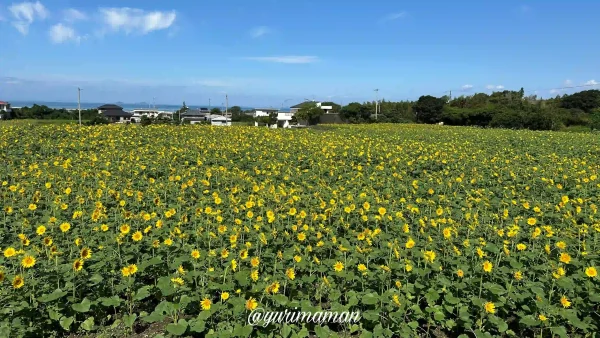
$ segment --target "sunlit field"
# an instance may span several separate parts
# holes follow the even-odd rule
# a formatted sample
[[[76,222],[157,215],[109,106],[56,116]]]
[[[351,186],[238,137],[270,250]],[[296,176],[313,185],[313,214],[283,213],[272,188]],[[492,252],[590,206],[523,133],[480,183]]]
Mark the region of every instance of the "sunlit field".
[[[493,336],[546,337],[589,337],[600,330],[598,263],[600,220],[597,211],[600,193],[600,136],[592,134],[493,130],[439,126],[409,125],[330,126],[320,129],[285,130],[250,127],[154,126],[0,125],[0,302],[0,337],[43,337],[80,335],[121,337],[146,332],[167,336],[202,336],[321,337],[489,337]],[[246,323],[249,312],[254,309],[359,310],[362,317],[357,325],[293,324],[251,327]]]

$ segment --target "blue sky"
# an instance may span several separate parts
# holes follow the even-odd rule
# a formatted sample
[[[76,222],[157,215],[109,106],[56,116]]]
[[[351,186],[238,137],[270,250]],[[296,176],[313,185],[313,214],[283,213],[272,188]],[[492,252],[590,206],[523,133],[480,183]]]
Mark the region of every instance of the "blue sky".
[[[450,89],[456,95],[499,89],[525,89],[527,94],[537,94],[544,97],[570,91],[555,89],[600,82],[599,45],[596,31],[600,1],[449,1],[345,0],[275,0],[167,1],[47,0],[36,2],[15,2],[0,0],[0,100],[77,101],[77,86],[83,87],[82,102],[152,102],[177,104],[184,100],[189,104],[221,104],[227,92],[230,105],[259,106],[288,106],[307,98],[345,103],[375,99],[374,89],[379,88],[379,96],[390,100],[415,99],[424,94],[440,96]]]

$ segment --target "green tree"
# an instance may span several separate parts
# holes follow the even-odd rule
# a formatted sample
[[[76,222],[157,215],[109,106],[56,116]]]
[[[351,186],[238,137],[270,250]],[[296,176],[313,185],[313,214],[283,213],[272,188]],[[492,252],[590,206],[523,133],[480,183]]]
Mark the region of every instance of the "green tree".
[[[561,104],[562,108],[573,109],[580,109],[587,113],[589,113],[595,109],[600,107],[600,90],[586,90],[561,98]]]
[[[371,115],[371,109],[363,104],[357,102],[353,102],[343,107],[340,112],[341,117],[351,123],[363,123],[369,120]]]
[[[307,103],[301,107],[295,115],[298,120],[302,121],[306,121],[308,125],[313,125],[318,123],[319,117],[323,114],[323,110],[314,103]]]
[[[210,110],[210,114],[217,115],[221,115],[222,113],[221,109],[216,107]]]
[[[181,115],[185,114],[189,109],[184,101],[181,108],[177,111],[175,113],[173,117],[174,122],[178,124],[181,123]]]
[[[445,104],[447,102],[443,98],[439,98],[428,95],[426,96],[421,96],[416,103],[413,108],[416,114],[417,121],[424,123],[435,123],[440,122]]]
[[[238,115],[242,113],[242,111],[241,107],[237,106],[232,106],[234,107],[229,108],[228,112],[232,114],[233,115]]]
[[[343,108],[340,105],[333,102],[323,102],[322,101],[321,106],[332,106],[332,108],[331,113],[340,113],[341,108]]]

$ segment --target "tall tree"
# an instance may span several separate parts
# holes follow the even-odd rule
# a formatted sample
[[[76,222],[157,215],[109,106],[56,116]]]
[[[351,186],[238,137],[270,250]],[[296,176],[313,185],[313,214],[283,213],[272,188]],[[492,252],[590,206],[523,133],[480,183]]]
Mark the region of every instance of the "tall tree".
[[[295,115],[298,120],[305,121],[310,125],[317,124],[320,116],[323,114],[323,110],[314,103],[307,103],[301,107]]]
[[[428,95],[426,96],[421,96],[416,103],[413,108],[415,112],[418,121],[424,123],[435,123],[440,122],[443,111],[445,103],[444,98],[439,98]]]

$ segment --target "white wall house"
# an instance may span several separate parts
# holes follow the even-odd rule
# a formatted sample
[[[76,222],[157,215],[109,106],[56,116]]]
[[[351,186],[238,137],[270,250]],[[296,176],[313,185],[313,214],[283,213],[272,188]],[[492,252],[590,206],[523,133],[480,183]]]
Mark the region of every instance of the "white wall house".
[[[253,116],[256,117],[264,117],[268,116],[272,113],[276,113],[280,110],[279,109],[271,108],[257,108],[253,110],[255,111],[254,112]]]
[[[232,124],[231,118],[223,116],[219,116],[217,117],[211,118],[211,125],[216,126],[231,126]]]

